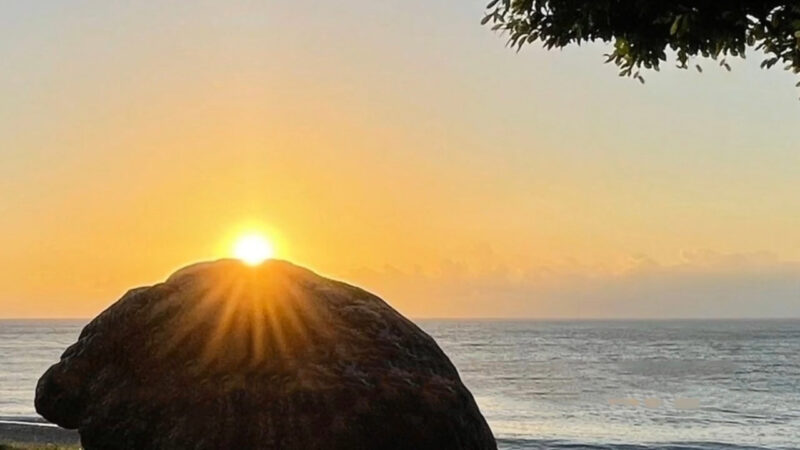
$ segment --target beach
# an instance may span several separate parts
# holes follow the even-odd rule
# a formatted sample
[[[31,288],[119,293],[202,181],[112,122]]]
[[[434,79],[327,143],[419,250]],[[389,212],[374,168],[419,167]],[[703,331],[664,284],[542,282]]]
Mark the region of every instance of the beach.
[[[46,448],[54,448],[51,446],[59,446],[55,448],[79,448],[79,437],[77,432],[72,430],[67,430],[48,424],[20,421],[16,421],[0,420],[0,450],[7,447],[14,448],[35,448],[46,445]]]

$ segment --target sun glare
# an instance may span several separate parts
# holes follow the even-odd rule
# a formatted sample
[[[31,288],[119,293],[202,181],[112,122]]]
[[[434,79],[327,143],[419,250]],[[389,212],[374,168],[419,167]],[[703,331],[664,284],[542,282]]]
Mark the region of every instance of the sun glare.
[[[233,251],[235,257],[250,265],[257,265],[274,256],[274,248],[270,241],[263,236],[258,234],[249,234],[240,237],[235,243]]]

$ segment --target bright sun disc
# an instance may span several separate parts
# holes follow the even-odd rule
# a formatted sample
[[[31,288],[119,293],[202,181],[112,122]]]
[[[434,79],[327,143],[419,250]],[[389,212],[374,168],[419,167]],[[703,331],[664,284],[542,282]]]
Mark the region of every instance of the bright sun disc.
[[[255,234],[251,234],[240,237],[236,242],[234,246],[234,256],[249,265],[257,265],[274,256],[274,249],[271,243],[263,236]]]

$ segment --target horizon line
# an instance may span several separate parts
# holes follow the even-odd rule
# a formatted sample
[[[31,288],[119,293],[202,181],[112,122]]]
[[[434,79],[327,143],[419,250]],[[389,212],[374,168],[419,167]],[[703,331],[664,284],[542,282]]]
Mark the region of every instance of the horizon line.
[[[521,317],[497,316],[475,317],[405,317],[413,321],[476,321],[521,322],[613,322],[646,321],[662,322],[671,321],[800,321],[800,316],[782,317],[537,317],[533,316]],[[96,317],[0,317],[0,321],[91,321]]]

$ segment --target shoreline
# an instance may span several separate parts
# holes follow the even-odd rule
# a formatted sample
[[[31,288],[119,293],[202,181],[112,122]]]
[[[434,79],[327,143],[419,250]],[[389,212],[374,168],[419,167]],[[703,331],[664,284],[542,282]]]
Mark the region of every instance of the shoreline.
[[[80,445],[80,439],[77,430],[68,430],[51,423],[20,420],[14,420],[0,419],[0,444],[32,445],[45,445],[76,446]]]

